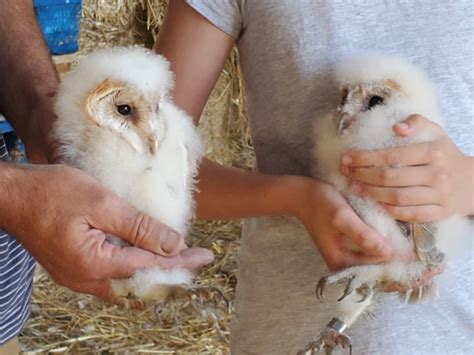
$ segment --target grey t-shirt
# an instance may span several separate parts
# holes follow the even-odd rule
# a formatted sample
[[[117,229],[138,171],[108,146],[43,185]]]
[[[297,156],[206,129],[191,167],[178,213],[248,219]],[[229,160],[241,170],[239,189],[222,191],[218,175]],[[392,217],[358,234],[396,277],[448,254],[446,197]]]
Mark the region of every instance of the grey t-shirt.
[[[329,82],[330,67],[343,57],[359,51],[375,51],[405,57],[426,70],[439,89],[441,108],[446,122],[445,129],[466,154],[474,154],[473,92],[474,18],[474,2],[470,0],[401,0],[397,1],[367,0],[280,0],[187,0],[190,5],[216,26],[238,41],[251,121],[252,135],[256,151],[258,170],[269,174],[310,174],[311,128],[318,112],[337,99]],[[314,284],[326,271],[323,261],[296,220],[285,218],[252,219],[244,228],[240,261],[240,274],[237,293],[237,317],[233,326],[232,349],[235,353],[290,354],[325,325],[331,312],[331,304],[319,304],[314,295]],[[473,307],[473,262],[470,256],[462,260],[455,260],[450,271],[440,283],[440,298],[427,305],[413,307],[402,304],[388,296],[384,297],[373,321],[359,320],[350,332],[356,341],[354,354],[461,354],[474,352]]]

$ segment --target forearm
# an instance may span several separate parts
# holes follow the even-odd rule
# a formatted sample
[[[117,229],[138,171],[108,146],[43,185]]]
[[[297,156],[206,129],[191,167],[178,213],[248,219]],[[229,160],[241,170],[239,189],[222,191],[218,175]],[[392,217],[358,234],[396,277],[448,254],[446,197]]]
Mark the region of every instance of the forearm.
[[[21,234],[22,224],[24,228],[29,223],[28,219],[34,217],[28,215],[27,208],[31,200],[37,200],[37,196],[32,196],[30,187],[31,181],[28,177],[28,167],[0,161],[0,228],[5,230],[13,234]],[[35,187],[33,190],[39,190],[39,187]]]
[[[170,62],[176,77],[173,97],[176,104],[198,121],[207,99],[216,81],[235,42],[233,38],[218,29],[190,7],[182,0],[174,0],[169,3],[168,12],[155,45],[156,52],[165,56]],[[294,195],[299,194],[303,187],[305,178],[271,176],[239,169],[221,166],[208,160],[204,160],[200,168],[198,188],[200,192],[196,194],[198,217],[206,219],[223,219],[267,215],[293,215],[297,199]]]
[[[7,117],[14,127],[16,132],[25,143],[29,159],[38,162],[45,162],[50,144],[47,138],[51,128],[53,114],[53,98],[58,86],[59,80],[50,56],[39,28],[36,21],[31,0],[3,0],[0,9],[0,37],[2,41],[2,49],[0,53],[0,112]]]
[[[205,159],[200,168],[198,187],[199,191],[196,195],[197,207],[197,217],[205,219],[227,219],[269,215],[286,215],[297,216],[300,210],[299,204],[304,197],[305,192],[309,187],[310,179],[296,176],[273,176],[231,167],[226,167]]]

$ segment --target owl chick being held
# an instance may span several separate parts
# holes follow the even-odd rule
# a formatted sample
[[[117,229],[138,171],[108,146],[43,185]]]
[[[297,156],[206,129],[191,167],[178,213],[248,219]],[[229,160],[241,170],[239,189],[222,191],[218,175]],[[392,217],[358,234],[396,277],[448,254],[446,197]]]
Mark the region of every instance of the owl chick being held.
[[[132,47],[99,50],[81,59],[76,67],[63,81],[58,92],[56,106],[57,120],[55,128],[55,137],[59,143],[62,162],[84,170],[133,206],[166,224],[182,235],[186,235],[189,221],[193,212],[193,195],[194,181],[201,155],[201,143],[191,118],[173,104],[170,94],[173,84],[173,75],[166,59],[144,48]],[[112,288],[118,297],[160,301],[165,298],[172,287],[191,284],[193,276],[188,270],[180,269],[163,270],[156,267],[138,271],[129,279],[112,281]],[[123,240],[110,235],[108,240],[117,245],[124,245]]]
[[[454,258],[468,245],[469,221],[455,216],[435,223],[406,223],[395,220],[371,199],[358,196],[352,191],[349,179],[341,174],[339,168],[342,155],[349,150],[373,150],[435,140],[436,136],[431,132],[425,132],[414,137],[406,138],[397,137],[392,128],[394,124],[404,121],[409,115],[417,113],[441,125],[441,117],[438,107],[435,87],[423,71],[401,58],[374,54],[366,54],[343,61],[335,68],[333,78],[340,94],[339,105],[325,115],[316,119],[314,131],[314,176],[329,183],[341,192],[361,219],[388,239],[395,254],[406,258],[411,255],[416,255],[414,260],[389,262],[376,265],[352,267],[322,278],[316,288],[317,297],[322,298],[326,287],[331,284],[342,285],[341,295],[337,301],[337,313],[315,341],[310,343],[300,353],[311,354],[324,348],[330,350],[336,346],[351,347],[351,341],[343,332],[376,301],[377,295],[387,284],[397,284],[408,290],[402,295],[412,303],[429,298],[435,293],[434,281],[423,285],[423,275],[434,270],[443,270],[447,260]],[[357,247],[347,241],[347,248],[358,251]]]

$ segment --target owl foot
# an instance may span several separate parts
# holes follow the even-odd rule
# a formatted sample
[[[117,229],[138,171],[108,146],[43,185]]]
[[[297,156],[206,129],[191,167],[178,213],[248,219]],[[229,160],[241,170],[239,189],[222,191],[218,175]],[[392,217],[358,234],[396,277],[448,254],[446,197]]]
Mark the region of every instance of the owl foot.
[[[145,310],[145,302],[139,299],[128,298],[122,297],[118,297],[116,298],[115,298],[114,302],[125,309]]]
[[[400,292],[400,298],[406,303],[415,304],[419,302],[429,300],[437,295],[437,288],[435,283],[431,282],[430,283],[418,286],[408,290]]]
[[[326,354],[332,354],[334,348],[340,345],[342,348],[349,349],[349,354],[352,355],[352,345],[351,341],[349,337],[332,328],[326,327],[321,333],[317,339],[307,344],[305,348],[299,351],[298,351],[297,355],[314,355],[323,350],[323,348],[326,352]]]
[[[362,303],[369,299],[372,295],[375,287],[372,286],[367,283],[363,282],[359,282],[356,276],[347,272],[347,269],[345,271],[326,276],[320,279],[316,287],[316,291],[315,291],[317,298],[322,300],[324,297],[325,286],[332,284],[345,284],[345,288],[341,296],[337,301],[341,301],[351,294],[355,291],[362,297],[356,302]]]

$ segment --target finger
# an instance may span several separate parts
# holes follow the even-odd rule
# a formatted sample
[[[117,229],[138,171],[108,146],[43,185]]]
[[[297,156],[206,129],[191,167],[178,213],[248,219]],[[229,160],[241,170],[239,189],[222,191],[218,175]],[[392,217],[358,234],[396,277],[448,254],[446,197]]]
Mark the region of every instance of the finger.
[[[393,218],[401,221],[412,222],[434,222],[446,218],[448,214],[442,206],[436,205],[411,206],[405,207],[395,206],[386,204],[382,204],[382,206]]]
[[[341,159],[341,165],[351,167],[384,167],[389,166],[393,167],[402,166],[416,166],[429,164],[432,160],[433,153],[433,143],[429,142],[425,142],[421,143],[418,143],[386,149],[387,150],[371,150],[349,151],[344,154]]]
[[[165,257],[134,247],[124,247],[122,248],[114,246],[106,242],[103,247],[105,254],[111,255],[102,259],[104,261],[102,278],[127,278],[140,269],[158,266],[163,269],[182,268],[190,270],[194,270],[213,261],[214,257],[212,252],[203,248],[188,248],[183,250],[176,256]]]
[[[352,190],[356,195],[361,196],[368,197],[376,201],[395,206],[411,206],[434,205],[439,204],[439,197],[437,191],[429,187],[423,186],[404,187],[398,188],[373,186],[371,185],[357,183],[352,186]]]
[[[117,279],[130,277],[136,270],[154,266],[161,260],[158,255],[146,250],[132,246],[126,246],[124,247],[113,245],[107,241],[104,232],[97,230],[90,230],[88,233],[89,237],[83,243],[82,248],[78,251],[81,256],[81,260],[77,263],[82,267],[78,267],[79,276],[81,280],[94,281],[111,278]]]
[[[160,266],[167,269],[178,267],[190,270],[195,270],[201,267],[210,263],[214,260],[214,254],[210,250],[203,248],[197,247],[193,247],[181,251],[179,255],[173,257],[163,258],[162,256],[159,265]]]
[[[94,227],[116,236],[135,246],[163,256],[177,255],[181,250],[185,248],[184,238],[171,228],[132,207],[117,197],[112,194],[105,198],[104,201],[98,209]]]
[[[69,287],[73,291],[92,295],[106,302],[129,308],[139,309],[143,309],[144,305],[142,301],[137,299],[130,299],[122,297],[117,296],[112,290],[110,280],[102,280],[98,281],[91,281],[73,285]]]
[[[105,279],[103,280],[99,280],[83,282],[75,282],[70,284],[66,283],[65,286],[73,291],[77,292],[82,293],[93,295],[105,301],[112,303],[116,303],[116,297],[111,289],[110,280]]]
[[[333,223],[334,227],[342,234],[352,241],[369,254],[373,256],[387,256],[391,254],[391,249],[387,240],[377,232],[363,222],[351,208],[341,208],[338,213],[338,215],[334,218]]]
[[[389,168],[391,167],[363,167],[349,168],[346,166],[341,166],[341,173],[351,179],[364,183],[377,186],[393,187],[414,186],[430,186],[433,180],[432,167],[424,165],[423,166],[411,167]]]
[[[405,137],[415,136],[419,134],[427,134],[429,131],[436,135],[439,134],[440,136],[443,132],[442,128],[436,123],[418,114],[414,114],[409,116],[404,122],[398,123],[393,126],[394,131],[398,136]]]

